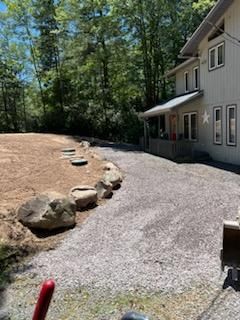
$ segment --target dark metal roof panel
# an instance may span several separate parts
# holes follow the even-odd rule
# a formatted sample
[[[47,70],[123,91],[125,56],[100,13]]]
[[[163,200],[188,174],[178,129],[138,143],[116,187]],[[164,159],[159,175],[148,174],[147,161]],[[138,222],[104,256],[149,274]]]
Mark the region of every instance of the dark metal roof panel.
[[[160,105],[154,107],[147,111],[143,113],[142,117],[144,118],[148,118],[156,116],[169,111],[176,107],[180,106],[189,102],[203,95],[203,91],[196,91],[176,97]]]

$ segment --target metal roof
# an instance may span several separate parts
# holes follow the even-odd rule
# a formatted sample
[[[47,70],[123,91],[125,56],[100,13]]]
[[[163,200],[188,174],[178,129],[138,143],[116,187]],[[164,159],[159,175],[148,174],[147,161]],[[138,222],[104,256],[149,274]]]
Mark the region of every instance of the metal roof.
[[[184,104],[194,99],[203,95],[203,91],[196,91],[180,96],[176,97],[161,105],[156,106],[149,110],[143,113],[143,117],[146,118],[156,116],[171,110],[174,108]]]
[[[170,77],[176,74],[177,71],[181,70],[181,69],[186,67],[190,64],[193,63],[199,59],[198,57],[193,57],[185,61],[169,71],[170,72],[167,72],[165,76],[168,77]]]
[[[209,13],[207,16],[196,30],[180,52],[182,56],[191,56],[195,54],[198,46],[205,36],[210,32],[213,27],[233,2],[235,0],[219,0]]]

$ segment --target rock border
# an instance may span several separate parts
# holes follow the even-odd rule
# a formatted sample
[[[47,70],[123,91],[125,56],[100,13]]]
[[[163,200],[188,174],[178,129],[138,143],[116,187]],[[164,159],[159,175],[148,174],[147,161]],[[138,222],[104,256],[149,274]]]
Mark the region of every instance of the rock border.
[[[104,172],[101,179],[94,186],[79,185],[71,188],[68,195],[61,195],[71,202],[75,203],[77,212],[85,211],[90,208],[97,206],[98,201],[111,198],[113,194],[113,191],[119,189],[123,180],[123,174],[118,166],[111,162],[106,162],[101,166]],[[25,221],[23,221],[23,213],[32,203],[37,202],[39,198],[49,193],[56,193],[55,191],[51,191],[39,194],[34,197],[30,198],[17,208],[17,215],[18,221],[22,223],[25,226],[31,229],[34,229],[34,224],[27,225]],[[84,151],[88,151],[91,155],[91,157],[99,160],[100,161],[106,160],[100,155],[89,149],[91,145],[88,141],[83,140],[80,144]],[[35,220],[38,213],[37,212],[37,208],[32,214],[33,215]],[[56,214],[59,214],[56,209],[51,207],[52,211],[56,210]],[[56,227],[51,228],[53,229],[57,229],[62,227],[60,226]],[[65,150],[74,149],[69,147],[64,149]],[[76,213],[74,219],[76,224]],[[31,216],[31,212],[28,212],[30,217]],[[39,220],[41,216],[39,211]],[[49,231],[49,227],[45,229]],[[31,220],[31,217],[28,218]],[[59,219],[61,218],[59,215]]]

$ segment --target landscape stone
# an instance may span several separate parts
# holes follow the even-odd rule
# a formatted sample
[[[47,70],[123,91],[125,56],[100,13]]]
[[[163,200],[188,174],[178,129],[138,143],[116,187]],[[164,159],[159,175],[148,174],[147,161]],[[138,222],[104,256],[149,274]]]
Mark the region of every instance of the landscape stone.
[[[103,181],[106,183],[111,183],[113,187],[113,188],[119,185],[122,181],[122,178],[123,180],[122,174],[119,169],[113,169],[115,170],[110,170],[105,172],[103,176]]]
[[[95,186],[95,187],[97,191],[98,200],[99,199],[103,199],[109,197],[111,195],[113,187],[112,183],[102,180],[100,180]]]
[[[74,148],[68,147],[70,148],[66,148],[62,149],[62,152],[65,153],[71,153],[76,151],[76,149]]]
[[[25,226],[36,229],[40,229],[51,230],[63,227],[69,227],[75,225],[75,219],[76,205],[74,201],[66,196],[56,192],[46,192],[48,193],[41,194],[27,201],[22,205],[19,208],[17,213],[19,221]]]
[[[84,148],[85,149],[89,149],[90,147],[90,143],[87,141],[83,140],[82,142],[81,140],[80,146]]]
[[[77,209],[80,210],[87,207],[91,205],[94,205],[97,201],[97,190],[93,187],[85,185],[80,185],[75,187],[70,190],[70,197],[72,197],[76,203]]]
[[[148,320],[150,319],[146,316],[142,314],[135,312],[131,311],[127,313],[122,317],[122,319],[120,320]]]
[[[103,165],[103,170],[107,171],[112,170],[119,170],[119,168],[114,164],[110,162],[108,162]]]
[[[89,164],[88,163],[88,161],[84,159],[73,159],[75,160],[70,160],[72,165],[77,166],[81,166]]]

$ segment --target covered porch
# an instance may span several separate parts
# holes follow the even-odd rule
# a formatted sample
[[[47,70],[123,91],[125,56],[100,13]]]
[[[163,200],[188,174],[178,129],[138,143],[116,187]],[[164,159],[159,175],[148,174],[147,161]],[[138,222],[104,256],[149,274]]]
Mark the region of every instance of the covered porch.
[[[179,106],[180,106],[202,95],[202,92],[197,91],[173,99],[161,105],[155,107],[147,111],[143,114],[144,124],[144,137],[142,140],[142,147],[146,152],[173,160],[184,157],[192,157],[194,145],[197,139],[197,116],[195,112],[181,119],[179,112]],[[183,120],[183,124],[179,122]]]

